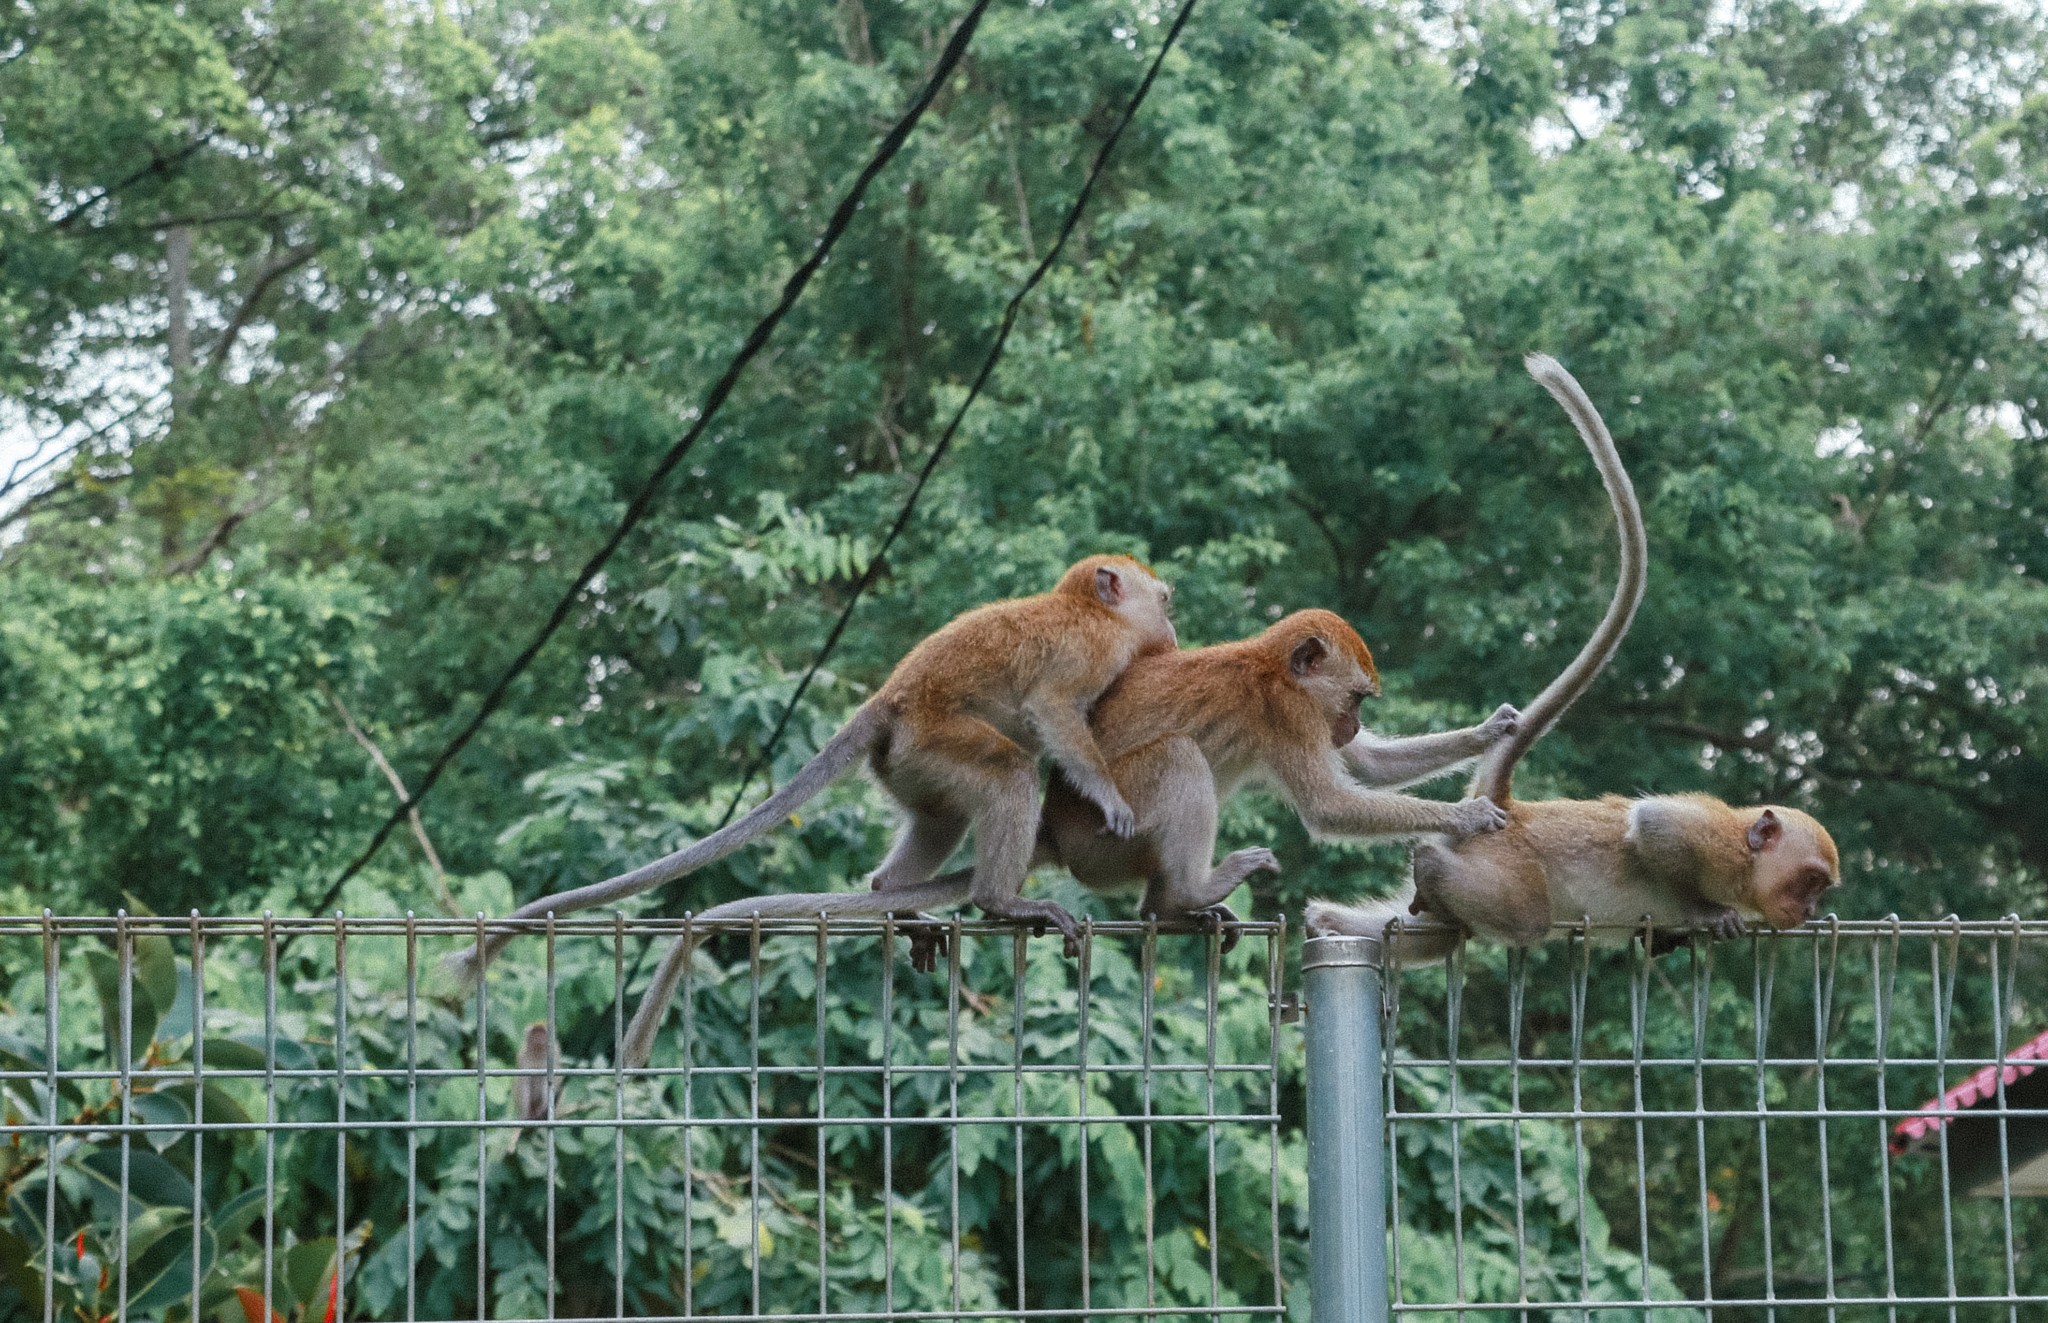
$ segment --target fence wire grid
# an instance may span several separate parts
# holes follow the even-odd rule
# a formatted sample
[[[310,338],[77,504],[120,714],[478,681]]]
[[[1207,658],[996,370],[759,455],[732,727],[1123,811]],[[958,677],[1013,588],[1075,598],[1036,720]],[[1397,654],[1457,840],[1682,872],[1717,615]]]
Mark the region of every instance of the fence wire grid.
[[[1079,959],[1007,925],[954,922],[940,973],[911,972],[896,924],[592,919],[528,925],[472,995],[439,971],[439,958],[476,940],[477,923],[436,919],[202,918],[0,918],[0,1086],[5,1105],[6,1214],[0,1225],[0,1320],[336,1323],[357,1319],[1181,1319],[1968,1320],[2048,1318],[2048,1089],[2047,924],[1834,922],[1651,958],[1622,934],[1565,933],[1528,954],[1471,949],[1438,969],[1369,960],[1338,972],[1370,997],[1325,997],[1308,975],[1309,1051],[1285,995],[1285,925],[1248,924],[1239,946],[1135,923],[1091,923]],[[705,939],[645,1070],[615,1066],[642,945],[689,931]],[[1337,1234],[1361,1210],[1367,1238]]]
[[[1413,1319],[2048,1319],[2048,1179],[2028,1165],[2048,1149],[2048,1077],[2030,1074],[2047,1022],[2048,924],[1821,921],[1799,930],[1652,958],[1620,934],[1563,934],[1531,954],[1469,951],[1443,969],[1385,969],[1386,1092],[1392,1312]]]
[[[911,972],[893,921],[687,924],[705,938],[647,1069],[618,1070],[616,1047],[639,990],[625,986],[643,943],[684,933],[683,921],[607,919],[532,924],[490,967],[480,998],[461,989],[437,961],[478,938],[478,923],[420,918],[0,919],[0,1083],[6,1102],[7,1221],[0,1231],[0,1318],[298,1323],[437,1318],[1017,1319],[1278,1317],[1305,1238],[1282,1182],[1280,971],[1284,926],[1251,923],[1228,956],[1215,936],[1163,934],[1149,924],[1090,924],[1078,960],[1010,926],[955,922],[937,975]]]

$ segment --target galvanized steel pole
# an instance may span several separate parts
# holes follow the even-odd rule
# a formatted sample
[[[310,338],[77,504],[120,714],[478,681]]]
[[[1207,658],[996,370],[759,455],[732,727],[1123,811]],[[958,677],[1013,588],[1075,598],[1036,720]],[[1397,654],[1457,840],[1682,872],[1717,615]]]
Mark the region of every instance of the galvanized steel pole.
[[[1321,937],[1305,941],[1302,964],[1306,1004],[1308,1170],[1310,1190],[1310,1250],[1313,1323],[1386,1323],[1390,1313],[1386,1256],[1386,1170],[1381,1028],[1381,942],[1370,937]]]

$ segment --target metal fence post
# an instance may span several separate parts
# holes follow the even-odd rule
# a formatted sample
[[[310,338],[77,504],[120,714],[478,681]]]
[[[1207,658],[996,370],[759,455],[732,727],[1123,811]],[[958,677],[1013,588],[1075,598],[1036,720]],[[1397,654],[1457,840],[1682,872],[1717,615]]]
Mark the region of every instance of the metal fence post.
[[[1390,1313],[1386,1255],[1386,1175],[1381,1018],[1381,943],[1372,937],[1321,937],[1304,942],[1302,965],[1306,998],[1307,1114],[1312,1323],[1386,1323]]]

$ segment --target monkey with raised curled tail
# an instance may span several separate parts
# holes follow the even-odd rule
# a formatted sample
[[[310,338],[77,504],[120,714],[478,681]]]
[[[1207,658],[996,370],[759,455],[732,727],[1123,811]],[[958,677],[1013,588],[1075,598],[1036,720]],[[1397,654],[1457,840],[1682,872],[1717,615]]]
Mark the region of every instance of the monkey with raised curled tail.
[[[1656,928],[1698,928],[1721,938],[1740,934],[1752,919],[1783,929],[1816,917],[1822,895],[1840,883],[1839,851],[1823,825],[1801,810],[1780,806],[1738,807],[1698,794],[1523,802],[1512,799],[1512,774],[1519,760],[1585,690],[1618,649],[1641,599],[1646,581],[1647,543],[1639,505],[1608,429],[1578,383],[1553,358],[1530,354],[1527,369],[1568,412],[1598,467],[1620,530],[1620,582],[1603,620],[1572,663],[1525,709],[1513,735],[1483,756],[1469,790],[1504,807],[1508,823],[1497,834],[1425,841],[1414,850],[1411,884],[1397,897],[1355,905],[1313,900],[1305,917],[1310,934],[1382,935],[1395,921],[1422,914],[1449,926],[1401,931],[1395,938],[1397,957],[1406,964],[1442,960],[1468,935],[1516,947],[1540,943],[1556,924],[1634,925],[1647,920]]]

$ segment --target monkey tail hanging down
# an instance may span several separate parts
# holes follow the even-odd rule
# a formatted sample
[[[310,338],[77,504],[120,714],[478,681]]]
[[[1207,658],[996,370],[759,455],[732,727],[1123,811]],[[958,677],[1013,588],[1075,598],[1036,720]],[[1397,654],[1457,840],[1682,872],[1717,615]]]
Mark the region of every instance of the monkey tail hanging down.
[[[693,916],[693,920],[709,924],[732,920],[879,918],[888,915],[955,907],[970,900],[972,869],[961,869],[924,882],[883,890],[787,894],[745,898],[720,904]],[[658,1033],[694,952],[711,935],[699,929],[677,938],[661,960],[626,1029],[619,1060],[623,1069],[637,1069],[647,1065]]]
[[[1823,826],[1800,810],[1782,807],[1734,808],[1705,794],[1522,802],[1512,800],[1512,772],[1531,746],[1587,688],[1616,652],[1643,594],[1647,553],[1640,507],[1605,424],[1572,376],[1548,356],[1531,354],[1526,368],[1565,408],[1599,468],[1620,532],[1620,575],[1616,593],[1600,625],[1572,663],[1525,709],[1515,735],[1481,756],[1469,793],[1488,797],[1508,811],[1508,827],[1495,835],[1427,842],[1416,847],[1410,885],[1391,899],[1350,906],[1313,900],[1305,917],[1310,933],[1380,936],[1391,923],[1419,913],[1455,926],[1398,933],[1394,953],[1405,963],[1426,963],[1446,958],[1468,934],[1516,947],[1539,943],[1556,923],[1698,927],[1720,936],[1737,935],[1751,916],[1783,929],[1814,916],[1821,894],[1839,882],[1839,854]]]
[[[1112,783],[1084,713],[1136,656],[1177,646],[1169,609],[1171,590],[1146,567],[1128,556],[1098,555],[1070,566],[1050,593],[983,605],[959,616],[911,649],[879,690],[790,782],[738,821],[639,869],[525,904],[508,917],[527,921],[606,905],[701,869],[766,833],[863,759],[904,815],[895,844],[871,878],[875,892],[803,899],[798,913],[895,913],[928,904],[922,889],[972,828],[976,857],[962,897],[949,888],[944,897],[970,900],[987,916],[1054,925],[1073,946],[1080,927],[1063,906],[1019,895],[1031,862],[1038,815],[1038,754],[1049,754],[1064,776],[1100,807],[1109,832],[1129,836],[1135,815]],[[447,964],[468,981],[520,930],[503,925],[488,931],[482,944],[454,953]]]

